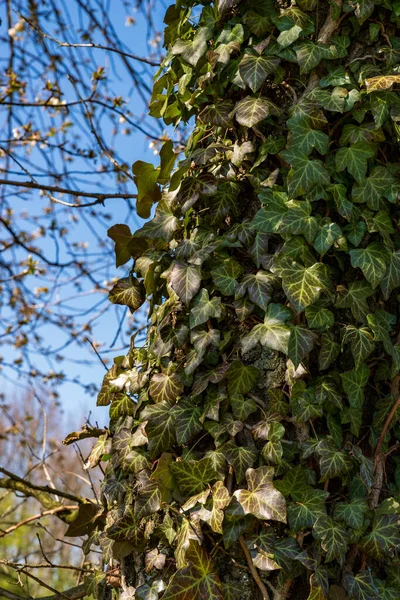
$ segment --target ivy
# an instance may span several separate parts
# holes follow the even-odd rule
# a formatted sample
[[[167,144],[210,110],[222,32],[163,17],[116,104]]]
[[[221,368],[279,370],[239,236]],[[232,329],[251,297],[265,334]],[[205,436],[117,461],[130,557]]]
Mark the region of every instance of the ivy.
[[[399,475],[395,451],[399,436],[395,403],[398,397],[400,272],[398,126],[399,3],[369,0],[320,3],[310,0],[296,2],[220,0],[215,3],[187,0],[167,9],[165,44],[166,57],[156,77],[152,113],[169,125],[188,123],[192,133],[183,152],[168,139],[160,149],[160,167],[140,162],[132,166],[138,189],[137,213],[148,221],[133,235],[125,225],[115,225],[108,233],[115,243],[117,265],[130,269],[110,291],[110,300],[137,311],[147,299],[149,317],[144,344],[134,337],[126,357],[118,357],[104,380],[98,399],[99,406],[110,405],[110,427],[105,440],[93,450],[89,464],[96,465],[105,447],[104,518],[94,511],[78,526],[79,534],[97,529],[106,538],[130,541],[138,552],[150,553],[144,575],[138,559],[138,598],[240,600],[248,592],[257,599],[266,583],[274,598],[371,600],[400,597],[400,583],[394,573],[399,545]],[[247,567],[245,592],[232,572],[232,560]]]

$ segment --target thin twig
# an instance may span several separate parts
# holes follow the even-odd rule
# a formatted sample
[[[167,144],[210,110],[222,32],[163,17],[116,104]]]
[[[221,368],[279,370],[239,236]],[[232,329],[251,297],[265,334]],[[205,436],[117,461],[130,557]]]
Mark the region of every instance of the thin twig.
[[[394,404],[387,417],[384,424],[383,428],[379,437],[374,456],[375,460],[375,470],[377,465],[378,459],[383,441],[388,430],[391,422],[397,410],[400,406],[400,395]]]
[[[265,585],[262,581],[256,568],[254,565],[252,558],[244,540],[243,536],[239,536],[239,541],[249,567],[250,572],[254,580],[261,592],[264,600],[270,600],[269,594]]]

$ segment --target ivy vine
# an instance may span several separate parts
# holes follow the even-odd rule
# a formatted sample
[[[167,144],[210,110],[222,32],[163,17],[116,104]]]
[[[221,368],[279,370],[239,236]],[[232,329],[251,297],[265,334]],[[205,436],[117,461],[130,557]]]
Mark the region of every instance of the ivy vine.
[[[159,167],[139,161],[132,168],[138,187],[137,213],[149,221],[133,235],[126,225],[114,225],[108,233],[115,242],[117,266],[129,264],[130,273],[115,284],[109,299],[135,312],[148,300],[149,320],[145,345],[137,345],[133,336],[129,354],[117,358],[105,378],[97,404],[110,406],[110,430],[98,440],[89,459],[90,466],[106,460],[102,508],[90,517],[87,532],[101,543],[107,558],[121,559],[125,597],[168,600],[303,599],[395,600],[400,597],[399,548],[400,463],[396,454],[399,445],[400,291],[399,179],[400,99],[396,91],[400,82],[400,2],[389,0],[298,0],[294,2],[267,0],[178,1],[165,12],[165,59],[155,79],[150,114],[172,126],[192,121],[193,130],[182,161],[171,140],[163,144]]]

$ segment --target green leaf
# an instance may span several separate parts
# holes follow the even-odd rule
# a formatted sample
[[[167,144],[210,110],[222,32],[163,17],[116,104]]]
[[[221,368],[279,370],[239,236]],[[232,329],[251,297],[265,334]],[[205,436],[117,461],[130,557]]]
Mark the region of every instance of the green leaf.
[[[327,401],[330,405],[334,405],[338,406],[338,408],[342,409],[342,395],[339,391],[336,382],[333,378],[328,376],[324,376],[317,379],[315,383],[315,396],[318,403],[322,404]]]
[[[138,190],[136,205],[137,213],[140,217],[145,219],[149,218],[152,205],[161,199],[161,193],[157,182],[159,175],[159,170],[155,168],[153,164],[142,161],[136,161],[132,166],[132,171],[134,175],[134,180]]]
[[[190,327],[191,329],[206,322],[211,318],[219,318],[221,315],[221,299],[218,297],[214,297],[210,300],[207,289],[203,288],[194,300],[189,319]]]
[[[356,370],[357,370],[375,348],[375,346],[371,332],[366,327],[358,328],[350,325],[346,328],[343,340],[343,344],[350,342],[351,346],[351,350],[355,363]]]
[[[304,235],[308,243],[312,243],[312,242],[316,235],[319,227],[317,219],[311,215],[311,204],[307,201],[290,200],[286,205],[288,210],[284,216],[280,228],[280,233],[285,234],[300,235]]]
[[[168,403],[163,402],[155,405],[149,405],[141,412],[140,416],[142,421],[147,421],[145,429],[149,440],[148,449],[150,458],[154,459],[164,452],[171,449],[176,442],[175,425],[174,419],[170,411],[171,407]]]
[[[227,372],[229,394],[245,394],[253,388],[260,377],[260,373],[259,369],[251,365],[245,365],[241,362],[235,359],[232,363]]]
[[[252,349],[258,342],[271,349],[287,353],[288,349],[288,343],[290,335],[290,328],[285,322],[290,318],[291,314],[287,308],[281,305],[271,303],[268,307],[263,324],[256,325],[249,334],[245,335],[241,340],[243,354]]]
[[[99,517],[103,514],[103,509],[99,506],[95,504],[87,502],[87,503],[80,504],[75,519],[70,523],[68,528],[64,535],[67,537],[83,536],[91,533],[99,523]]]
[[[272,483],[274,472],[273,468],[264,466],[257,469],[247,469],[246,476],[248,486],[248,490],[240,489],[235,491],[234,495],[241,506],[245,514],[251,514],[261,520],[269,519],[286,523],[286,504],[283,495],[275,489]]]
[[[239,124],[248,127],[252,127],[260,123],[271,116],[278,116],[280,113],[280,109],[268,99],[263,97],[253,97],[249,96],[241,100],[235,105],[234,112],[235,117]]]
[[[277,280],[271,274],[261,270],[254,274],[245,275],[236,290],[236,298],[243,296],[246,291],[251,302],[252,302],[264,310],[266,310],[271,298],[273,283]]]
[[[369,571],[361,571],[356,575],[354,576],[347,572],[344,576],[344,585],[351,598],[358,600],[376,600],[380,597],[379,592],[373,580],[372,575]]]
[[[171,464],[171,471],[177,482],[180,492],[186,496],[191,496],[200,492],[205,489],[206,485],[214,479],[218,478],[211,461],[209,458],[205,457],[198,461],[184,459]]]
[[[211,271],[211,273],[216,289],[226,296],[230,296],[234,295],[237,284],[237,280],[243,272],[243,267],[238,262],[233,259],[227,259],[215,266]]]
[[[178,397],[182,395],[184,388],[178,376],[174,373],[169,374],[167,373],[156,373],[150,378],[149,393],[153,400],[157,403],[166,401],[173,405]]]
[[[327,515],[321,515],[316,521],[313,527],[313,536],[321,541],[321,546],[326,553],[326,562],[329,562],[335,559],[343,559],[347,550],[348,540],[348,534],[344,528]]]
[[[295,25],[289,29],[282,31],[277,38],[277,42],[284,48],[288,47],[298,39],[302,31],[302,29],[299,25]]]
[[[336,164],[336,169],[340,172],[347,169],[357,182],[361,184],[365,178],[367,170],[367,159],[374,157],[374,151],[369,145],[362,142],[360,142],[347,147],[341,148],[337,151],[335,156]]]
[[[371,210],[378,210],[381,202],[382,198],[392,185],[394,181],[393,177],[385,167],[379,166],[373,168],[369,176],[361,181],[353,187],[352,192],[353,202],[366,203]]]
[[[332,53],[331,47],[326,44],[315,44],[310,41],[303,41],[297,47],[296,52],[297,60],[300,66],[301,74],[308,73],[316,67],[318,66],[322,59],[331,57]]]
[[[181,55],[183,59],[194,67],[195,67],[207,50],[207,42],[212,34],[208,27],[199,27],[197,30],[192,40],[188,40],[178,39],[172,47],[172,54],[177,55]]]
[[[256,402],[250,399],[246,401],[242,394],[232,393],[230,396],[230,402],[235,419],[237,419],[242,422],[245,422],[250,414],[254,413],[258,408]]]
[[[297,312],[302,312],[308,306],[314,304],[319,297],[322,291],[329,291],[330,284],[328,267],[321,263],[317,263],[307,268],[293,260],[283,257],[280,261],[276,272],[282,279],[282,283],[285,294],[295,308]]]
[[[300,122],[291,128],[290,143],[290,147],[293,147],[300,152],[308,155],[314,148],[322,155],[327,154],[329,145],[329,136],[324,132],[310,128],[306,122]]]
[[[357,499],[350,502],[341,502],[336,505],[334,511],[334,518],[339,521],[343,521],[350,527],[354,529],[361,529],[363,525],[368,508],[366,501],[361,499]]]
[[[200,420],[204,410],[199,406],[197,406],[189,400],[183,400],[173,407],[171,413],[175,420],[176,436],[176,440],[179,445],[184,445],[203,429]]]
[[[381,282],[386,272],[389,259],[387,250],[378,242],[373,242],[365,248],[361,249],[354,249],[349,251],[351,262],[351,264],[354,268],[359,267],[362,271],[367,281],[371,284],[373,289]]]
[[[275,482],[275,487],[285,496],[291,495],[294,500],[301,498],[303,494],[310,491],[310,487],[307,482],[307,476],[304,467],[299,465],[291,469],[285,474],[282,480]]]
[[[374,521],[371,532],[363,538],[360,543],[360,548],[370,556],[378,560],[383,559],[386,557],[392,557],[400,544],[400,533],[398,515],[378,515]]]
[[[321,347],[319,355],[319,370],[325,370],[335,361],[338,356],[340,352],[340,346],[334,339],[330,334],[323,334],[321,337]]]
[[[290,530],[295,533],[303,529],[312,527],[319,516],[326,514],[325,503],[326,498],[330,495],[322,490],[309,488],[308,490],[303,492],[296,500],[296,502],[288,505],[288,520]]]
[[[135,312],[144,303],[145,299],[144,287],[142,283],[138,281],[135,277],[131,276],[117,280],[117,282],[109,293],[108,298],[114,304],[128,306],[131,313]]]
[[[381,288],[385,299],[388,299],[392,291],[400,286],[400,251],[397,251],[391,254],[387,264],[387,268],[383,278],[380,283]]]
[[[336,477],[342,474],[346,474],[352,468],[353,464],[347,453],[336,449],[332,443],[326,440],[319,443],[316,450],[319,457],[320,472],[321,476],[321,481],[326,481],[334,477]]]
[[[278,192],[273,192],[272,194],[268,194],[263,200],[263,208],[257,212],[253,220],[252,225],[255,230],[265,233],[273,233],[278,231],[286,214],[288,209],[286,203],[288,199],[286,194]]]
[[[365,281],[354,281],[348,285],[347,289],[342,286],[340,290],[341,295],[337,298],[336,305],[339,308],[350,308],[355,318],[360,321],[364,321],[369,311],[369,307],[366,298],[370,297],[373,293],[371,286]]]
[[[224,486],[222,481],[217,481],[213,486],[211,491],[212,493],[212,510],[202,509],[200,518],[208,523],[211,529],[216,533],[223,534],[224,532],[222,524],[224,519],[224,509],[229,505],[231,498],[228,489]]]
[[[247,84],[253,92],[257,92],[263,84],[267,77],[275,72],[279,64],[280,60],[276,57],[262,56],[248,53],[244,55],[239,65],[239,72],[242,78]]]
[[[155,513],[160,509],[162,500],[161,491],[157,482],[151,479],[151,471],[147,470],[143,470],[136,474],[137,490],[137,494],[135,502],[134,511],[135,517],[139,520],[144,517]]]
[[[288,345],[288,355],[294,365],[296,370],[301,362],[311,351],[314,345],[316,337],[311,331],[301,326],[293,326],[291,330]]]
[[[378,308],[374,314],[367,315],[368,324],[374,335],[374,339],[382,342],[386,351],[390,355],[392,355],[393,349],[392,340],[391,342],[390,334],[392,327],[396,322],[396,317]]]
[[[333,326],[334,322],[334,317],[333,313],[329,310],[325,308],[317,306],[309,306],[305,309],[305,313],[308,325],[310,329],[314,329],[320,332],[322,332],[329,328]]]
[[[163,185],[165,185],[169,180],[171,172],[174,166],[177,155],[174,151],[174,146],[172,140],[167,140],[163,145],[160,151],[160,171],[158,177],[157,182]]]
[[[248,469],[254,465],[256,458],[256,454],[254,449],[244,446],[238,446],[233,442],[227,442],[222,448],[225,457],[228,463],[233,467],[238,484],[242,482]]]
[[[356,247],[360,244],[364,237],[366,230],[366,226],[364,221],[357,222],[353,219],[351,223],[344,228],[344,232],[348,240]]]
[[[316,236],[314,240],[313,245],[316,251],[322,256],[324,256],[334,243],[336,241],[343,235],[341,230],[339,226],[335,223],[329,222],[320,227]]]
[[[213,563],[205,551],[196,541],[190,540],[185,556],[189,566],[181,568],[173,575],[169,582],[168,586],[163,595],[163,600],[205,600],[223,600],[222,587],[218,576],[214,571]]]
[[[179,261],[175,261],[173,264],[171,269],[168,274],[168,280],[172,288],[185,304],[189,304],[192,298],[196,295],[200,288],[201,280],[201,271],[198,266],[192,265]]]
[[[365,20],[369,18],[374,10],[376,4],[375,0],[352,0],[351,4],[354,6],[355,4],[355,14],[360,24],[363,24]]]
[[[297,197],[303,195],[312,190],[315,186],[320,185],[325,186],[329,185],[330,181],[329,173],[323,163],[319,160],[311,160],[307,154],[296,149],[297,150],[288,150],[281,153],[283,157],[291,166],[288,176],[288,191],[290,196]]]
[[[232,126],[232,113],[234,106],[233,102],[230,100],[219,100],[212,104],[209,105],[200,113],[199,118],[203,123],[208,123],[214,126],[219,127],[228,128]]]
[[[116,224],[108,230],[107,234],[115,243],[116,267],[122,266],[133,257],[138,257],[147,249],[148,245],[147,240],[139,240],[132,236],[130,229],[126,224]]]
[[[167,242],[170,242],[179,226],[179,220],[174,215],[169,205],[165,202],[160,202],[157,206],[156,213],[153,219],[144,224],[144,226],[135,232],[134,240],[141,241],[140,238],[161,239]]]

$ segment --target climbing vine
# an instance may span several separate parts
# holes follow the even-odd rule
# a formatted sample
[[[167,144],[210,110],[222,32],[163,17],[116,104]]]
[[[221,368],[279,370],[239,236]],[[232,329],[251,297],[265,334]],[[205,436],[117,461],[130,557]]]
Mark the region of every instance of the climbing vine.
[[[396,454],[399,445],[400,291],[399,179],[400,99],[396,91],[400,82],[400,2],[389,0],[206,1],[179,0],[165,12],[165,60],[155,78],[150,114],[168,125],[194,124],[183,158],[170,140],[162,145],[159,167],[138,160],[132,168],[138,188],[137,213],[148,221],[133,235],[126,225],[114,225],[108,233],[115,242],[117,266],[126,264],[130,272],[111,289],[110,300],[136,311],[147,301],[149,320],[145,345],[136,343],[134,335],[128,355],[117,358],[104,380],[97,404],[110,406],[110,428],[95,444],[88,464],[106,461],[101,507],[77,518],[103,547],[106,561],[120,560],[123,598],[164,600],[236,600],[250,598],[307,600],[394,600],[400,596],[398,548],[399,544],[400,463]]]

